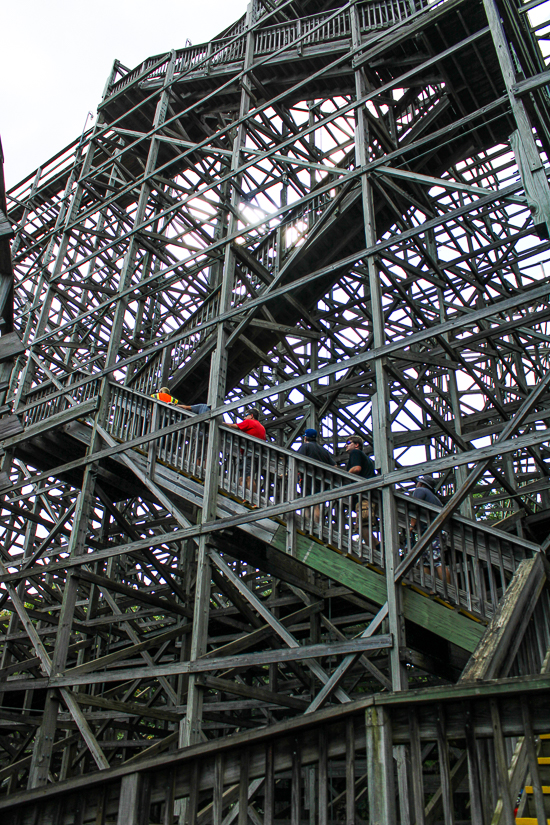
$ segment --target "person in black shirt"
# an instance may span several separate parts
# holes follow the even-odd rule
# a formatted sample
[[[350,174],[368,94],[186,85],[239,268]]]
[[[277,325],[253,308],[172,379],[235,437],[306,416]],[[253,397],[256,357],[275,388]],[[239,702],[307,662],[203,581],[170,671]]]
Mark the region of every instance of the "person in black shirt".
[[[331,466],[337,465],[331,454],[317,443],[317,432],[314,428],[309,428],[304,431],[304,442],[297,451],[299,454]],[[317,480],[313,483],[314,470],[306,473],[306,478],[304,479],[301,473],[299,479],[303,495],[310,495],[314,492],[321,492],[321,481]],[[315,521],[319,521],[320,513],[320,505],[314,505],[314,517]],[[307,508],[304,513],[307,519],[309,515],[309,508]]]
[[[370,458],[363,451],[364,440],[359,436],[355,435],[349,438],[346,442],[345,448],[348,455],[348,463],[346,469],[350,473],[366,479],[374,478],[376,474],[374,465]],[[371,538],[368,527],[369,523],[369,516],[373,528],[377,523],[375,502],[373,500],[370,506],[368,497],[363,497],[361,501],[362,535],[364,541],[374,547],[378,546],[379,540],[377,536],[373,533]],[[353,496],[353,507],[358,508],[358,496]]]
[[[359,436],[354,435],[347,440],[346,445],[346,452],[348,455],[347,471],[353,474],[357,474],[366,479],[372,478],[376,475],[374,464],[363,451],[363,439]]]
[[[304,433],[304,441],[298,450],[298,453],[305,456],[316,460],[334,467],[336,462],[330,453],[324,448],[317,443],[317,431],[312,428],[307,428]]]

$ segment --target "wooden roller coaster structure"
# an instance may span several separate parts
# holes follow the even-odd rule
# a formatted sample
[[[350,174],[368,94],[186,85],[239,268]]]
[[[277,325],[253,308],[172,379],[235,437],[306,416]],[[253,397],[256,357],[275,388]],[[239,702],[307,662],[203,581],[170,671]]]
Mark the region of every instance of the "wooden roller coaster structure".
[[[0,180],[0,820],[7,825],[265,825],[292,823],[400,825],[545,823],[549,816],[546,745],[550,729],[550,536],[550,93],[548,0],[252,0],[244,17],[210,42],[150,57],[131,71],[115,61],[92,127],[7,194]],[[346,472],[345,444],[352,434],[361,435],[378,471],[370,480]],[[296,452],[307,427],[314,427],[337,462],[333,468]],[[268,431],[265,442],[226,426],[254,407]],[[420,475],[432,476],[442,507],[410,497]],[[151,398],[164,385],[183,404],[209,404],[199,415]]]

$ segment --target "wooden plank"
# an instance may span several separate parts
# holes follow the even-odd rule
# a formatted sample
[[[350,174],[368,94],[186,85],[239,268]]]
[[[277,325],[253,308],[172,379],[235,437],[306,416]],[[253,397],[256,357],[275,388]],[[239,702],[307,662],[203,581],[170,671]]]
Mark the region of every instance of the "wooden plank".
[[[274,746],[272,741],[265,744],[265,784],[264,807],[264,825],[273,825],[275,814],[275,786],[274,763]]]
[[[319,825],[328,825],[328,760],[327,737],[325,729],[321,727],[318,732],[318,797]]]
[[[219,753],[215,755],[213,795],[212,808],[212,825],[221,825],[222,821],[223,803],[222,805],[223,795],[223,754]]]
[[[253,667],[278,662],[306,661],[320,657],[344,655],[348,653],[358,653],[368,650],[386,649],[393,644],[391,635],[381,635],[369,639],[360,638],[340,643],[319,644],[263,651],[237,656],[206,659],[201,658],[191,661],[153,665],[104,672],[100,674],[83,674],[79,676],[52,676],[47,679],[38,679],[33,682],[33,687],[45,686],[60,687],[123,681],[138,678],[154,678],[177,675],[184,673],[198,673],[244,667]],[[13,689],[13,684],[9,682],[0,682],[0,692]]]
[[[0,440],[16,435],[23,432],[24,428],[19,417],[12,413],[11,415],[5,416],[0,419]]]
[[[371,825],[384,825],[397,822],[396,801],[394,782],[394,772],[390,718],[383,707],[367,708],[366,715],[367,747],[368,791],[370,818]]]
[[[440,768],[441,794],[445,825],[454,825],[455,821],[454,810],[454,805],[452,791],[452,783],[449,759],[449,753],[445,722],[444,710],[442,705],[438,703],[437,710],[437,738]]]
[[[192,611],[184,606],[179,604],[172,599],[163,599],[153,594],[142,592],[134,588],[114,580],[105,576],[101,576],[86,570],[82,569],[74,572],[74,576],[96,584],[101,588],[104,588],[109,591],[114,591],[129,596],[136,601],[155,606],[169,613],[175,613],[188,618],[192,615]]]
[[[422,756],[417,711],[412,709],[409,717],[409,721],[411,748],[411,765],[412,785],[415,819],[415,825],[424,825],[425,820],[424,805],[423,777],[422,774]]]
[[[216,656],[233,655],[253,646],[263,639],[267,637],[273,632],[271,626],[266,624],[247,634],[208,653],[202,658],[206,658]],[[322,609],[323,602],[317,602],[301,609],[285,617],[279,619],[279,622],[286,627],[290,627],[318,612]],[[212,616],[216,614],[213,611]]]
[[[290,825],[300,825],[301,819],[301,752],[299,740],[295,739],[292,752],[291,787],[290,818]]]
[[[9,240],[14,237],[14,231],[13,227],[9,221],[5,212],[0,208],[0,236],[3,242]]]
[[[191,625],[183,624],[170,631],[155,636],[142,642],[135,644],[99,658],[91,660],[82,665],[67,669],[64,673],[75,675],[101,669],[112,663],[120,661],[142,651],[150,649],[152,647],[160,647],[166,642],[190,631]]]
[[[301,647],[295,638],[272,614],[260,599],[252,593],[248,587],[239,579],[215,550],[210,550],[210,557],[217,566],[261,616],[273,629],[278,636],[292,649]],[[323,684],[329,681],[329,677],[321,666],[316,662],[306,661],[307,666]],[[347,694],[340,688],[336,687],[334,692],[338,699],[343,702],[349,701]]]
[[[472,721],[473,715],[471,704],[469,702],[466,707],[464,730],[465,729],[466,754],[468,773],[468,783],[470,799],[472,822],[477,824],[482,825],[483,821],[483,799],[479,767],[478,753]]]
[[[354,720],[348,719],[346,723],[346,787],[345,791],[346,795],[346,825],[356,825],[355,810],[355,745]]]
[[[124,702],[107,699],[97,696],[75,692],[74,695],[79,705],[102,708],[120,713],[126,713],[133,716],[138,716],[148,718],[154,718],[165,721],[178,722],[182,719],[182,714],[161,708],[151,707],[134,702]]]
[[[344,585],[354,592],[379,605],[384,604],[387,600],[386,580],[384,576],[365,566],[361,565],[332,549],[298,534],[296,546],[296,558],[311,568]],[[404,586],[402,596],[405,617],[416,624],[437,634],[470,652],[474,651],[485,631],[484,625],[468,618],[458,610],[450,609],[438,602],[422,595],[408,586]],[[277,533],[272,543],[279,549],[284,551],[284,540],[281,528]]]
[[[140,825],[140,808],[141,774],[134,772],[123,777],[121,782],[117,821],[117,825]]]
[[[503,680],[482,685],[454,685],[407,691],[399,694],[382,694],[359,701],[346,706],[340,706],[319,711],[314,720],[310,717],[287,720],[269,727],[224,737],[146,761],[142,765],[122,766],[111,770],[107,775],[97,772],[84,777],[76,777],[65,782],[63,787],[45,787],[11,797],[0,799],[0,811],[14,809],[21,805],[49,799],[60,793],[78,793],[96,788],[109,781],[115,782],[128,773],[151,770],[162,772],[171,767],[181,766],[182,772],[195,760],[211,756],[216,752],[227,753],[240,747],[257,748],[263,766],[265,762],[265,744],[287,735],[293,737],[313,728],[327,732],[331,724],[356,716],[364,711],[401,710],[416,706],[428,709],[436,702],[446,700],[455,710],[457,717],[456,728],[447,721],[447,735],[451,738],[464,739],[464,701],[472,701],[474,711],[481,702],[480,711],[491,696],[506,698],[503,709],[517,707],[520,695],[526,694],[533,709],[533,723],[534,733],[540,733],[543,726],[548,730],[546,719],[538,716],[540,708],[548,709],[547,695],[550,688],[550,676],[539,676]],[[492,733],[492,726],[485,712],[487,724],[482,720],[475,726]],[[427,741],[434,741],[434,732],[433,728],[430,735]]]
[[[507,676],[507,672],[499,673],[503,664],[506,660],[509,668],[522,640],[525,629],[547,580],[542,554],[538,554],[521,562],[503,596],[492,619],[464,671],[460,681],[467,683],[495,678],[500,675]]]
[[[239,790],[239,802],[238,825],[247,825],[248,821],[249,769],[249,753],[248,749],[244,749],[240,755],[240,767]]]
[[[308,701],[272,691],[265,688],[261,688],[211,676],[200,677],[200,683],[204,684],[206,687],[266,702],[300,710],[305,710],[308,705]]]
[[[24,352],[25,352],[25,347],[18,336],[17,332],[14,331],[0,336],[0,362],[13,359]]]
[[[200,764],[198,760],[190,766],[191,775],[190,786],[190,791],[187,803],[187,821],[188,825],[197,825],[197,818],[199,802],[199,768]]]
[[[163,818],[162,825],[173,825],[174,819],[174,802],[175,780],[175,768],[168,771],[164,804]],[[215,821],[213,825],[220,825]]]
[[[502,802],[502,819],[505,825],[515,825],[515,821],[513,813],[513,806],[510,791],[506,751],[501,721],[498,700],[494,699],[489,700],[494,738],[493,738],[499,789]]]

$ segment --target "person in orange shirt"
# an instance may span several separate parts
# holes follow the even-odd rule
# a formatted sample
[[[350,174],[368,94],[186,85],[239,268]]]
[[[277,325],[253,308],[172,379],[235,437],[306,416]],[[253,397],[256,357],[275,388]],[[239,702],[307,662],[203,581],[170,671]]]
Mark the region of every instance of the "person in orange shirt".
[[[152,394],[151,397],[162,402],[179,406],[178,400],[171,395],[169,388],[165,387],[161,387],[159,392]]]

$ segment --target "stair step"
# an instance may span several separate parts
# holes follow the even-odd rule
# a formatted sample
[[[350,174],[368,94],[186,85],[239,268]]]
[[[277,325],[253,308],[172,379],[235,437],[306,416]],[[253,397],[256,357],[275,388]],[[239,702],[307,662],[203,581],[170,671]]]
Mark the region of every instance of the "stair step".
[[[517,817],[515,820],[516,825],[538,825],[538,821],[536,817]],[[550,819],[547,819],[547,824],[550,825]]]
[[[544,757],[538,757],[538,764],[545,765],[549,765],[550,763],[550,757],[546,756]]]
[[[533,794],[533,786],[525,786],[524,791],[528,794]],[[550,794],[550,786],[542,786],[542,793],[545,794]]]

